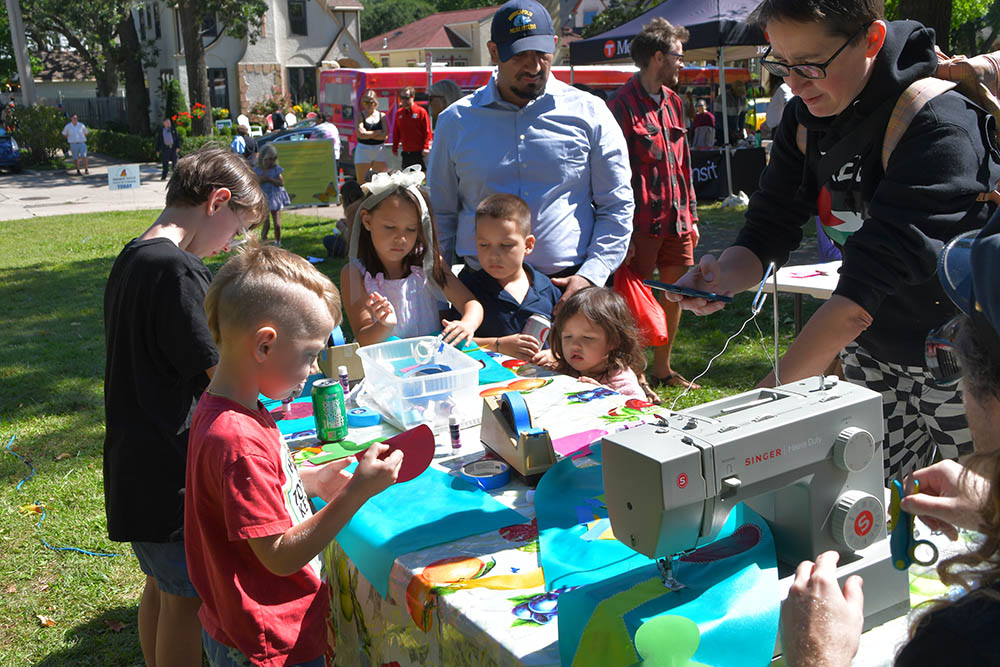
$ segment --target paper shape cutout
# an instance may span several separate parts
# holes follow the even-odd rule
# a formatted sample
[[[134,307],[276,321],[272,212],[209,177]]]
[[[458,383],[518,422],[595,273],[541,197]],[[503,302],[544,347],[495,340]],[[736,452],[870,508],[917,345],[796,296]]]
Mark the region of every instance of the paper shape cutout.
[[[599,429],[593,429],[579,433],[561,437],[552,441],[553,448],[556,453],[562,456],[568,456],[586,447],[609,433],[607,431]]]
[[[635,638],[636,651],[642,659],[641,663],[642,667],[709,667],[691,660],[700,643],[700,632],[696,623],[684,617],[673,615],[663,615],[651,619],[643,624],[636,633]]]
[[[286,415],[283,405],[269,411],[275,421],[310,418],[314,416],[312,400],[299,400],[290,404],[290,410]]]
[[[391,447],[378,458],[384,459],[396,450],[401,450],[403,454],[403,460],[395,483],[399,484],[411,481],[424,472],[428,467],[433,459],[435,447],[434,434],[427,425],[423,424],[384,441],[384,443]],[[358,452],[357,456],[359,460],[363,452]]]

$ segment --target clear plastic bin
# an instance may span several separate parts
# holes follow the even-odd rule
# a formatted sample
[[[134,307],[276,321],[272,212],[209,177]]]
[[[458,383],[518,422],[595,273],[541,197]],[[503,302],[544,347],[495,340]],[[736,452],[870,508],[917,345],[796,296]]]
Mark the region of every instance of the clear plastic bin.
[[[414,358],[415,347],[422,341],[435,342],[437,338],[428,336],[398,340],[361,347],[358,352],[365,370],[365,394],[375,402],[385,417],[405,430],[424,423],[437,432],[447,432],[449,417],[455,416],[462,425],[478,423],[482,410],[478,387],[479,362],[447,343],[427,364],[419,364]]]

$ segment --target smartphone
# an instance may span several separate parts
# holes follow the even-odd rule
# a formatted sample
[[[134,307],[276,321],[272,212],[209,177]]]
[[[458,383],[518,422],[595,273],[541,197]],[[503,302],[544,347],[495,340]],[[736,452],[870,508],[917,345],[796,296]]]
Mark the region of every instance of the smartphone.
[[[732,297],[690,288],[652,280],[645,280],[644,284],[654,289],[681,294],[688,297],[697,298],[703,298],[709,301],[720,301],[726,303],[732,303],[733,299]]]

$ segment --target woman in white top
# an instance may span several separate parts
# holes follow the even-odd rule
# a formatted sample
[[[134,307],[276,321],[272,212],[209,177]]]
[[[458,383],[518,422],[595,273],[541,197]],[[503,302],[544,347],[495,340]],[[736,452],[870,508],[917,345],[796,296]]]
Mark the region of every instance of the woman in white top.
[[[354,153],[355,174],[358,181],[363,183],[367,174],[370,169],[377,173],[387,171],[387,161],[384,143],[387,137],[387,126],[385,116],[378,108],[377,99],[373,90],[368,90],[364,95],[361,102],[362,111],[355,126],[358,140]]]

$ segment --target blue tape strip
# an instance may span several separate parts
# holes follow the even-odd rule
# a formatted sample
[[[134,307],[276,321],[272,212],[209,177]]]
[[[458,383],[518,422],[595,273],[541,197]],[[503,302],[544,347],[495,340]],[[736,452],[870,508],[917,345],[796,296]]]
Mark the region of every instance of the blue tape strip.
[[[381,416],[378,412],[365,407],[358,407],[347,410],[347,419],[349,427],[358,428],[373,426],[381,423]]]
[[[502,461],[480,460],[465,465],[459,470],[462,478],[484,490],[492,490],[506,485],[510,480],[510,466]]]
[[[344,345],[346,342],[341,326],[337,325],[334,329],[331,334],[330,339],[333,345],[332,346]]]
[[[526,403],[522,394],[517,391],[510,391],[502,394],[501,399],[501,412],[509,419],[516,434],[520,436],[522,434],[532,430],[530,415]]]

